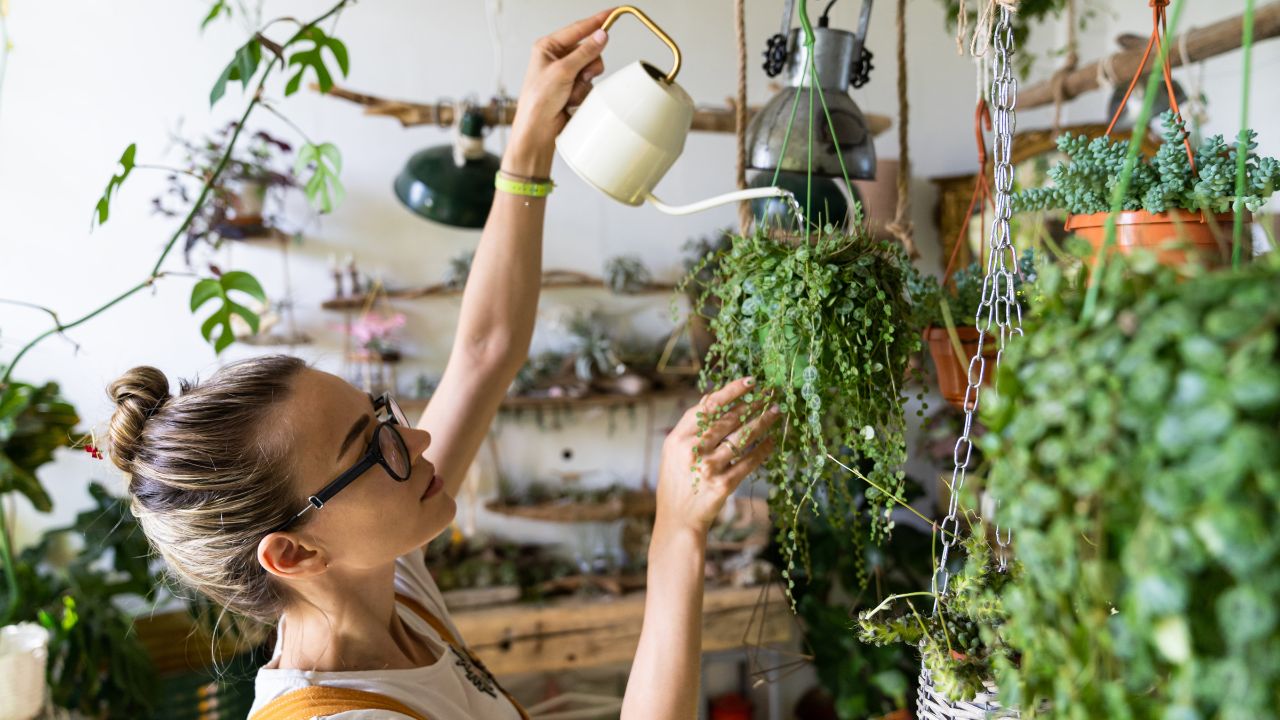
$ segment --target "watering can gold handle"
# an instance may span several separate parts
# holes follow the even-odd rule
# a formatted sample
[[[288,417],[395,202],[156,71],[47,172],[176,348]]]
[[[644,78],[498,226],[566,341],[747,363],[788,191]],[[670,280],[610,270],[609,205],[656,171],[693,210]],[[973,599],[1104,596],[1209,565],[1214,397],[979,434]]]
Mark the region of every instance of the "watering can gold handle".
[[[620,16],[624,14],[632,14],[669,47],[673,54],[674,61],[671,69],[664,78],[667,83],[673,83],[681,66],[682,56],[680,50],[674,41],[646,15],[635,6],[624,5],[616,8],[606,19],[601,28],[607,32]]]

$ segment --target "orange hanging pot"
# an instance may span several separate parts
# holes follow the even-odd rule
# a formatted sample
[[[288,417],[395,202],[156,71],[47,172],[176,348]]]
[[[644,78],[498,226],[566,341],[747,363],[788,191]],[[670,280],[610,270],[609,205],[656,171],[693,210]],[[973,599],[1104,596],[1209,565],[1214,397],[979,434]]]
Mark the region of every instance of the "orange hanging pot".
[[[945,326],[938,327],[930,326],[924,332],[924,339],[928,344],[931,356],[937,370],[939,390],[945,400],[954,407],[962,411],[966,410],[964,403],[968,385],[969,364],[978,351],[978,343],[982,333],[974,326],[957,326],[955,330],[966,357],[959,358]],[[983,341],[983,356],[986,362],[981,385],[986,388],[991,385],[998,348],[998,339],[988,333]]]
[[[1128,255],[1138,249],[1153,251],[1158,262],[1164,265],[1177,267],[1186,264],[1193,256],[1208,267],[1221,267],[1229,257],[1233,214],[1225,213],[1208,216],[1204,213],[1177,209],[1162,213],[1151,213],[1144,211],[1123,211],[1116,215],[1116,237],[1112,252]],[[1103,212],[1086,215],[1069,215],[1064,228],[1088,241],[1094,251],[1086,261],[1092,268],[1106,239],[1106,222],[1110,212]]]

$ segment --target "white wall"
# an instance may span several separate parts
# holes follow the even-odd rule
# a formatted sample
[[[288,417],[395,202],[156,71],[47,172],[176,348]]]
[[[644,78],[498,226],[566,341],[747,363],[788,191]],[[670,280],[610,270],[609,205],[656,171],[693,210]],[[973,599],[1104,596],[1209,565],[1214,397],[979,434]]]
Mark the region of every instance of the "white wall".
[[[244,35],[238,23],[217,22],[202,37],[196,29],[209,3],[136,0],[130,2],[11,0],[10,32],[15,43],[0,109],[0,296],[48,305],[72,319],[143,278],[176,223],[150,214],[149,200],[163,184],[162,173],[136,171],[120,193],[107,226],[89,234],[90,211],[126,144],[138,142],[140,162],[167,162],[168,131],[182,118],[187,134],[208,132],[239,112],[244,99],[235,86],[210,117],[207,90]],[[343,150],[348,198],[336,213],[308,228],[306,242],[291,252],[299,322],[319,341],[298,353],[335,372],[342,356],[336,316],[318,309],[332,288],[326,268],[329,254],[355,252],[362,268],[400,286],[438,280],[450,255],[476,244],[478,233],[450,230],[418,219],[399,206],[390,189],[393,176],[413,150],[446,141],[447,133],[435,128],[402,129],[392,120],[364,117],[358,107],[304,92],[279,104],[314,139],[334,142]],[[337,31],[352,53],[349,87],[390,97],[422,100],[492,94],[494,71],[482,2],[365,1],[344,12]],[[27,381],[58,380],[89,426],[102,428],[111,411],[103,388],[134,364],[154,364],[175,378],[209,374],[219,365],[185,306],[192,280],[176,276],[63,337],[48,340],[24,359],[17,375]],[[969,123],[974,100],[973,64],[957,56],[938,2],[916,1],[908,10],[912,156],[915,166],[914,216],[926,268],[937,270],[932,191],[924,178],[972,171],[975,166]],[[549,203],[545,265],[597,273],[610,255],[636,252],[661,279],[677,276],[683,241],[734,222],[729,207],[684,219],[621,206],[590,192],[559,162],[553,171],[560,185]],[[679,80],[699,103],[720,104],[733,93],[735,68],[731,2],[649,0],[643,8],[681,43],[687,57]],[[502,454],[537,472],[566,467],[558,451],[571,445],[579,452],[568,469],[608,470],[636,480],[644,464],[638,435],[624,418],[612,439],[592,420],[554,435],[504,426]],[[511,93],[519,89],[529,45],[539,36],[597,8],[579,0],[506,0],[501,25],[506,55],[500,74]],[[733,183],[733,136],[694,134],[683,157],[659,189],[674,203],[729,190]],[[106,465],[68,451],[42,474],[57,498],[55,513],[41,517],[19,502],[16,523],[21,537],[30,538],[42,527],[67,521],[85,502],[84,484],[91,478],[119,484]],[[893,4],[882,0],[875,8],[869,45],[877,57],[873,81],[853,95],[865,111],[896,114]],[[456,299],[400,305],[411,317],[412,368],[440,370],[451,337]],[[1280,96],[1265,91],[1280,66],[1280,43],[1272,41],[1256,49],[1251,115],[1264,152],[1280,155]],[[1211,102],[1209,131],[1233,135],[1239,123],[1239,52],[1205,63],[1205,85]],[[1148,32],[1147,4],[1089,1],[1102,15],[1081,38],[1083,59],[1098,58],[1119,31]],[[767,77],[758,69],[764,38],[776,30],[781,2],[756,2],[748,6],[750,93],[753,103],[765,101]],[[638,56],[666,64],[666,51],[636,24],[624,19],[614,31],[605,59],[614,69]],[[48,323],[40,313],[0,305],[0,357],[7,358]],[[232,262],[256,273],[272,291],[280,291],[278,255],[265,247],[236,248]],[[1183,27],[1205,24],[1243,9],[1241,0],[1188,4]],[[1064,122],[1099,121],[1107,99],[1095,91],[1067,105]],[[267,2],[269,13],[310,17],[324,2]],[[845,0],[833,11],[834,26],[852,28],[858,7]],[[1046,49],[1060,42],[1060,26],[1036,30],[1032,44]],[[1019,128],[1046,126],[1049,108],[1021,113]],[[294,137],[281,123],[261,112],[252,124]],[[884,157],[898,154],[893,130],[877,140]],[[554,317],[564,298],[582,300],[577,294],[544,300],[544,316]],[[256,352],[236,345],[222,361]],[[651,319],[666,314],[665,300],[655,300]],[[1053,61],[1042,59],[1036,76],[1045,77]],[[549,535],[527,522],[519,531]],[[167,266],[183,271],[180,253]]]

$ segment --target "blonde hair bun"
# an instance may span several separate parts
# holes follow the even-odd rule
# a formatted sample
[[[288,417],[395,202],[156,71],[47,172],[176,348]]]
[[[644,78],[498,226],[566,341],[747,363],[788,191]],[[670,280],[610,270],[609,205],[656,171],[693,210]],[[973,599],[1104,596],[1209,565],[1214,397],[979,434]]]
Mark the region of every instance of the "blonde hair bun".
[[[140,446],[146,421],[158,412],[171,397],[169,390],[169,381],[162,371],[150,366],[138,366],[130,370],[109,385],[108,394],[117,407],[110,422],[109,433],[112,460],[123,472],[132,472],[132,464]]]

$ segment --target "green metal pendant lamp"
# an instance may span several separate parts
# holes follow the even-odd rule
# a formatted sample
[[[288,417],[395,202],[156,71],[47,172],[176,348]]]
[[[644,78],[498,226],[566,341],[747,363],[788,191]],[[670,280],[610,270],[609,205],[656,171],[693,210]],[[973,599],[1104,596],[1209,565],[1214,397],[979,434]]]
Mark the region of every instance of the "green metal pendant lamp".
[[[395,194],[405,206],[422,217],[449,226],[465,228],[483,228],[495,195],[494,178],[500,167],[500,158],[484,149],[483,140],[484,119],[481,112],[469,107],[463,112],[453,144],[428,147],[414,154],[394,180]]]

